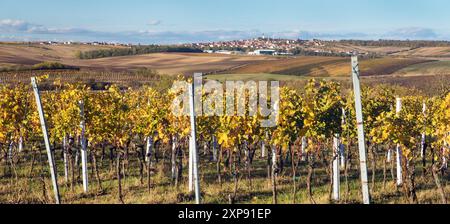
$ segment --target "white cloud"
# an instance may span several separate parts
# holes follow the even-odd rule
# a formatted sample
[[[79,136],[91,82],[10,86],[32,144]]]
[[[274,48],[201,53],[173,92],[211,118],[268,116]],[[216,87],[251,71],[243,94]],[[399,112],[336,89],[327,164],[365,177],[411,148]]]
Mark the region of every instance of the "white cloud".
[[[295,39],[299,38],[302,39],[367,39],[423,39],[427,40],[438,39],[450,40],[450,35],[442,34],[430,29],[424,28],[405,28],[396,30],[383,34],[378,34],[339,32],[329,33],[331,32],[312,32],[297,30],[274,32],[262,32],[258,30],[223,30],[219,29],[215,30],[193,31],[139,31],[117,32],[103,32],[79,28],[55,28],[34,24],[22,20],[4,19],[0,21],[0,32],[2,32],[0,39],[13,39],[21,41],[26,40],[55,40],[64,41],[68,40],[77,41],[99,41],[149,44],[156,43],[163,44],[184,43],[235,40],[254,38],[260,36],[264,33],[268,37]],[[162,23],[160,20],[152,20],[147,25],[156,26]]]
[[[29,23],[21,20],[5,19],[1,20],[0,21],[0,31],[7,32],[22,31],[26,31],[33,25]]]
[[[78,34],[76,35],[85,34],[94,34],[98,32],[87,30],[88,29],[70,28],[49,28],[41,26],[39,27],[33,27],[27,30],[28,33],[37,34]]]
[[[157,26],[161,24],[163,22],[160,20],[153,20],[149,21],[148,25],[153,26]]]
[[[427,28],[413,27],[409,27],[407,28],[403,28],[388,32],[385,36],[390,38],[393,39],[408,39],[419,40],[417,39],[424,40],[434,40],[440,38],[440,34],[439,36],[434,30]]]

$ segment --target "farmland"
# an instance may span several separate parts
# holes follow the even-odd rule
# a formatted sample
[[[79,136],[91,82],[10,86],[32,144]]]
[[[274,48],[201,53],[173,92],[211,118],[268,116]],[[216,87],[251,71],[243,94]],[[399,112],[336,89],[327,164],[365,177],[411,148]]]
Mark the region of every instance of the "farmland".
[[[291,58],[269,62],[263,62],[241,67],[230,71],[229,72],[237,74],[260,73],[267,73],[299,76],[312,77],[328,77],[326,76],[337,77],[347,76],[352,71],[348,65],[348,59],[344,58],[324,57],[297,57],[295,58]],[[380,59],[369,59],[361,61],[362,72],[362,76],[381,75],[388,75],[396,72],[397,71],[410,66],[427,62],[431,60],[414,59],[382,58]]]
[[[194,53],[160,53],[82,60],[76,57],[77,52],[85,52],[94,50],[124,48],[123,46],[63,45],[52,45],[0,43],[0,68],[14,68],[20,66],[32,66],[44,62],[55,62],[89,71],[113,71],[118,72],[131,71],[139,69],[150,69],[166,75],[189,74],[195,72],[229,74],[257,74],[261,73],[313,77],[326,77],[330,76],[337,77],[347,76],[350,70],[347,63],[349,58],[339,57],[301,56],[289,57],[249,56]],[[423,63],[437,61],[446,61],[444,52],[449,51],[442,47],[432,48],[428,47],[411,50],[402,48],[388,47],[367,47],[336,44],[340,49],[345,46],[348,51],[357,50],[371,52],[378,52],[387,55],[391,52],[402,51],[400,53],[373,59],[366,59],[361,62],[363,68],[362,75],[389,75],[404,69],[419,67]],[[424,75],[437,72],[442,73],[442,63],[430,63],[425,66],[429,70],[423,71]],[[428,52],[422,54],[413,52]]]
[[[276,60],[275,58],[269,57],[262,57],[218,55],[202,54],[176,53],[161,53],[142,55],[103,58],[88,60],[81,60],[75,57],[78,51],[84,51],[109,48],[118,48],[115,47],[75,45],[69,46],[62,45],[52,46],[28,45],[18,44],[13,45],[9,44],[0,44],[0,67],[5,66],[33,65],[45,61],[53,61],[87,70],[105,71],[126,71],[144,68],[156,70],[161,73],[170,75],[191,73],[196,71],[211,72],[225,70],[256,62]]]
[[[159,53],[155,54],[109,58],[96,59],[84,61],[78,61],[73,64],[90,69],[99,70],[108,70],[119,71],[136,69],[141,68],[147,68],[156,70],[163,74],[170,74],[174,75],[179,74],[185,74],[192,73],[197,71],[210,72],[218,71],[240,66],[251,63],[268,60],[274,60],[276,59],[265,57],[247,57],[218,55],[200,54],[178,53]]]
[[[393,55],[402,56],[406,56],[425,57],[450,57],[450,47],[428,47],[426,48],[419,48],[396,53]]]
[[[442,61],[436,61],[427,63],[419,64],[407,67],[396,72],[395,74],[406,75],[416,76],[426,74],[439,74],[441,75],[450,74],[450,61],[444,60]]]
[[[75,56],[77,52],[122,47],[108,46],[30,46],[22,44],[0,44],[0,66],[24,66],[25,70],[0,72],[0,151],[0,203],[54,203],[45,147],[42,143],[39,120],[30,85],[30,77],[38,77],[46,114],[62,202],[70,204],[97,203],[194,203],[194,196],[188,186],[189,148],[189,123],[187,117],[174,117],[168,111],[174,96],[170,89],[173,82],[183,80],[194,72],[206,72],[206,78],[222,81],[229,80],[282,81],[281,124],[275,128],[264,129],[251,119],[234,116],[200,117],[197,122],[198,128],[199,163],[202,203],[219,204],[231,203],[244,204],[250,203],[359,204],[362,198],[352,91],[350,57],[302,56],[259,56],[192,53],[160,53],[81,60]],[[446,203],[449,197],[449,174],[446,163],[448,156],[448,111],[450,99],[450,66],[444,53],[433,57],[414,53],[409,48],[346,46],[350,49],[358,48],[383,53],[387,56],[361,59],[360,64],[363,89],[363,109],[366,127],[371,203],[422,203],[427,204]],[[343,160],[340,200],[332,199],[332,162],[336,160],[333,143],[337,133],[346,153],[339,155]],[[398,144],[405,151],[402,177],[395,175],[396,162],[390,156]],[[40,70],[38,65],[44,62],[58,62],[43,64],[64,65],[62,69]],[[395,114],[396,96],[404,99],[404,110]],[[83,147],[80,124],[84,118],[87,144]],[[83,166],[89,177],[89,190],[83,189]],[[87,168],[81,160],[81,153],[87,145]],[[424,129],[427,135],[425,149],[420,146]],[[86,118],[80,115],[82,101],[86,103]],[[421,113],[424,101],[429,113]],[[343,122],[343,108],[349,119]],[[401,51],[409,55],[389,55]],[[396,183],[400,178],[405,182],[400,185]],[[428,53],[438,49],[426,49]]]
[[[26,44],[14,43],[0,43],[0,64],[7,65],[5,64],[14,65],[31,65],[36,64],[40,62],[47,61],[52,61],[69,62],[75,59],[76,53],[78,51],[92,50],[114,48],[120,48],[118,47],[107,46],[75,45],[60,45],[56,46],[52,45]]]

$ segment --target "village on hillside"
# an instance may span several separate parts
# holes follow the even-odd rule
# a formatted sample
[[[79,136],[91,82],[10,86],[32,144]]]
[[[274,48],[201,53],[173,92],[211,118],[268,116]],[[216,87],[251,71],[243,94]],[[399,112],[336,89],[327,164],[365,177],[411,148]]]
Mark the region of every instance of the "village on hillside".
[[[175,44],[172,46],[178,46],[201,50],[205,53],[209,53],[233,55],[281,55],[288,56],[302,54],[312,55],[347,56],[354,54],[355,53],[347,49],[336,49],[332,47],[334,41],[325,41],[316,39],[306,40],[298,39],[268,38],[263,36],[257,38],[242,40],[237,40],[214,42],[195,43]],[[147,45],[126,43],[110,42],[80,42],[66,41],[62,42],[52,41],[42,41],[37,43],[43,45],[80,45],[103,46],[118,46],[122,47],[145,46]],[[152,44],[152,46],[163,46],[158,44]]]
[[[277,38],[268,38],[263,36],[261,37],[252,39],[227,41],[203,43],[198,43],[188,44],[188,46],[202,49],[205,53],[235,54],[241,55],[243,54],[254,55],[297,55],[300,50],[307,51],[311,54],[339,54],[350,55],[354,52],[346,51],[334,51],[330,49],[326,49],[326,41],[318,40],[319,39],[305,40],[297,39],[297,40]]]

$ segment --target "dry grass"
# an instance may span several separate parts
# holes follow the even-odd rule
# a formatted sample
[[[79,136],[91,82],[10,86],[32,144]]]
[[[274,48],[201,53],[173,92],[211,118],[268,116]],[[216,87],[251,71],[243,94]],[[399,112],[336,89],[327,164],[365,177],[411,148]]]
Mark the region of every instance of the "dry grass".
[[[347,46],[347,51],[357,50],[359,52],[367,52],[379,54],[385,55],[383,54],[390,54],[398,52],[406,51],[410,49],[409,47],[397,47],[391,46],[385,47],[367,46]]]
[[[440,74],[450,74],[450,61],[434,61],[436,62],[432,62],[421,64],[413,65],[398,71],[394,74],[400,75],[419,76],[419,75]]]
[[[318,75],[316,71],[327,65],[332,65],[338,63],[342,63],[349,60],[344,58],[334,57],[314,57],[303,56],[299,57],[295,57],[283,58],[279,60],[273,61],[266,61],[245,66],[235,69],[231,70],[230,73],[238,74],[261,73],[283,74],[292,75],[300,75],[307,76],[313,74]]]
[[[140,181],[137,161],[130,160],[130,171],[123,181],[123,192],[125,204],[189,204],[194,202],[194,196],[188,193],[186,178],[187,173],[185,168],[183,183],[177,187],[172,184],[170,178],[170,165],[167,161],[164,165],[160,161],[152,176],[152,189],[148,191],[146,184]],[[18,179],[5,174],[4,166],[0,167],[1,172],[0,187],[0,203],[21,203],[32,204],[53,203],[53,195],[45,161],[37,163],[32,176],[28,179],[29,165],[25,160],[18,168]],[[119,204],[117,186],[117,180],[114,172],[110,172],[108,159],[104,161],[101,171],[101,175],[103,191],[101,191],[92,173],[90,173],[90,190],[88,194],[83,193],[81,180],[77,179],[73,190],[63,177],[61,160],[58,158],[59,179],[62,202],[66,204]],[[236,203],[241,204],[272,204],[272,191],[270,182],[266,177],[265,160],[258,158],[252,166],[252,176],[251,183],[242,169],[239,180]],[[229,196],[233,194],[234,186],[232,176],[226,172],[222,172],[222,184],[217,183],[217,175],[215,171],[215,163],[209,162],[203,157],[200,168],[200,177],[203,203],[212,204],[229,204]],[[314,199],[318,204],[341,203],[361,203],[360,183],[358,170],[350,170],[349,183],[350,190],[347,195],[344,178],[341,181],[341,189],[342,201],[338,202],[330,201],[328,197],[328,176],[323,168],[317,168],[313,177],[313,191]],[[377,204],[406,204],[410,202],[397,190],[389,173],[386,186],[383,186],[382,170],[377,169],[376,184],[372,194],[373,202]],[[432,204],[440,203],[440,197],[430,176],[423,178],[419,172],[416,179],[417,187],[417,194],[419,203]],[[292,179],[289,167],[286,167],[284,173],[277,178],[279,204],[293,204],[293,196]],[[306,192],[306,167],[303,163],[300,167],[297,183],[296,203],[303,204],[311,204]],[[445,186],[448,179],[448,173],[443,177],[443,181],[448,197],[450,192],[450,186]],[[41,178],[42,173],[46,178]]]
[[[246,66],[231,71],[228,73],[241,74],[264,73],[312,77],[343,77],[351,74],[350,62],[350,58],[328,57],[296,57],[294,58],[286,58],[283,60],[271,61],[267,61]],[[384,57],[386,58],[374,59],[370,59],[362,60],[360,63],[361,74],[364,76],[381,75],[386,75],[394,73],[399,70],[406,68],[413,65],[416,65],[427,62],[431,60],[416,59],[396,58]]]
[[[450,47],[422,47],[424,48],[419,48],[408,51],[401,52],[394,55],[401,56],[405,56],[424,57],[450,57]]]
[[[128,56],[77,61],[73,63],[79,67],[99,70],[103,69],[114,70],[126,70],[140,68],[146,68],[156,70],[163,74],[185,74],[197,72],[209,73],[212,72],[228,70],[228,69],[258,62],[270,60],[276,60],[276,58],[267,57],[245,56],[218,55],[208,54],[201,54],[195,53],[189,54],[185,53],[181,54],[177,53],[155,53],[157,54],[152,54],[132,56]]]
[[[2,43],[4,44],[0,44],[0,63],[8,63],[18,65],[31,65],[39,63],[45,61],[57,61],[62,63],[75,61],[76,51],[82,51],[95,50],[113,48],[119,48],[114,46],[102,46],[80,45],[63,45],[51,46],[35,44],[27,45],[29,44],[6,44]]]

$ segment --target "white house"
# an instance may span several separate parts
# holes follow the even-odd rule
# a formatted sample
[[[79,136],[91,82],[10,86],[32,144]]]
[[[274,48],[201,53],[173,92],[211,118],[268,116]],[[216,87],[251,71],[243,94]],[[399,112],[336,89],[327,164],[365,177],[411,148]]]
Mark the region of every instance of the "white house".
[[[219,50],[214,53],[220,54],[224,54],[231,55],[232,53],[232,51],[224,50]]]
[[[275,50],[265,49],[258,49],[260,50],[255,50],[253,53],[253,55],[274,55],[276,51]]]

